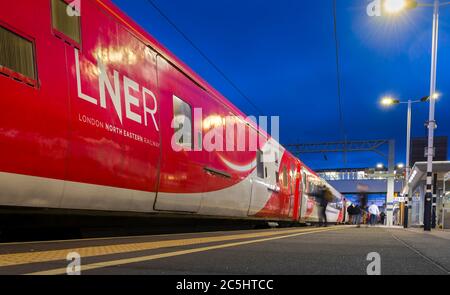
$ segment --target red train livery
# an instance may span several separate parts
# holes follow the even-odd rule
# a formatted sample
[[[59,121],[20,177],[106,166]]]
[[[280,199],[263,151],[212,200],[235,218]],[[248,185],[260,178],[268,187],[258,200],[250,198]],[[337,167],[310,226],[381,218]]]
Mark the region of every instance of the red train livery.
[[[277,220],[304,222],[317,220],[317,200],[309,196],[316,186],[328,184],[249,120],[244,120],[244,114],[130,19],[108,0],[82,0],[75,3],[81,6],[74,10],[65,0],[0,1],[0,205],[4,208],[40,208],[115,212],[164,213],[222,218]],[[179,149],[172,147],[201,147],[207,133],[227,118],[236,118],[234,124],[244,129],[244,134],[233,134],[234,149],[222,151],[208,151],[204,149]],[[330,222],[342,222],[344,217],[344,198],[331,187],[335,197],[326,210]],[[248,137],[253,131],[261,138],[258,150],[237,148],[238,135]],[[172,142],[178,127],[173,124],[190,121],[196,128]],[[274,161],[262,162],[264,154],[273,153]]]

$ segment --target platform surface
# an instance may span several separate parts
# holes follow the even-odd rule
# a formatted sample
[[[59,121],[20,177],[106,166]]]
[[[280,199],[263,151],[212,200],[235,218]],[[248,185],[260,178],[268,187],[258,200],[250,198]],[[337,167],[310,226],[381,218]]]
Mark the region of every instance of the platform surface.
[[[247,274],[258,275],[320,275],[366,275],[370,262],[368,258],[369,253],[379,253],[382,275],[424,275],[450,275],[450,232],[437,232],[425,233],[419,229],[393,229],[377,227],[368,228],[364,227],[358,228],[343,226],[325,228],[299,228],[183,234],[164,235],[44,242],[0,244],[0,274],[48,274],[52,275],[65,274],[70,262],[66,259],[69,253],[80,254],[81,275],[113,274],[136,275],[165,275],[169,274],[188,275],[202,274],[233,275]]]

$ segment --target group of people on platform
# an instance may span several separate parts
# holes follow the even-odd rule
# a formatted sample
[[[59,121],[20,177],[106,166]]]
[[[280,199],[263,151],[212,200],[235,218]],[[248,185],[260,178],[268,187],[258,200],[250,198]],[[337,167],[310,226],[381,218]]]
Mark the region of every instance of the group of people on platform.
[[[347,207],[347,211],[349,223],[356,225],[360,227],[361,224],[367,224],[373,226],[378,224],[385,225],[386,214],[380,211],[379,207],[373,202],[368,207],[368,195],[367,193],[368,187],[363,185],[358,185],[359,194],[358,195],[358,200],[354,203]]]
[[[361,187],[360,194],[358,195],[359,199],[358,205],[353,203],[347,208],[347,212],[349,219],[349,223],[359,226],[362,224],[368,224],[372,226],[379,224],[385,225],[386,214],[380,211],[379,207],[373,202],[367,207],[368,199],[367,193],[363,190],[365,189]],[[310,192],[309,195],[314,197],[318,200],[319,206],[319,226],[327,226],[328,222],[326,212],[328,204],[333,199],[333,195],[331,191],[324,185],[319,187],[314,191]]]
[[[384,225],[385,223],[386,214],[384,212],[380,212],[379,207],[373,202],[369,207],[352,204],[347,208],[347,212],[349,217],[349,223],[359,226],[362,224],[368,224],[372,226],[379,224]]]

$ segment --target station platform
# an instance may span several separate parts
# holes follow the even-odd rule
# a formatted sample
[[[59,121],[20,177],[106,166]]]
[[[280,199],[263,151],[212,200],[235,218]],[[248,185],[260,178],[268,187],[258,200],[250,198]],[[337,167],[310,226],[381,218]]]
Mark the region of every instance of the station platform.
[[[438,231],[426,233],[419,229],[411,229],[376,227],[335,226],[326,228],[300,228],[235,231],[112,238],[104,238],[62,241],[0,244],[0,274],[65,275],[70,262],[66,255],[76,252],[80,254],[81,275],[107,275],[112,274],[135,275],[247,275],[366,275],[369,262],[367,258],[369,253],[378,253],[381,257],[381,275],[450,275],[450,231]]]

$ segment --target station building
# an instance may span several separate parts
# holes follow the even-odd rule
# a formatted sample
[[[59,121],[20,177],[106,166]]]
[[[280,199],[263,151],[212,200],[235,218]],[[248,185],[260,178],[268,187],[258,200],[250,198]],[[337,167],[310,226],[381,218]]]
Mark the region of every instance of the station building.
[[[433,164],[433,178],[434,182],[433,201],[433,210],[434,214],[433,223],[433,227],[450,229],[450,161],[435,161]],[[423,226],[423,216],[426,188],[427,162],[417,162],[412,169],[410,179],[408,180],[408,184],[404,189],[403,194],[406,194],[410,190],[412,198],[410,221],[410,225],[415,226]]]

